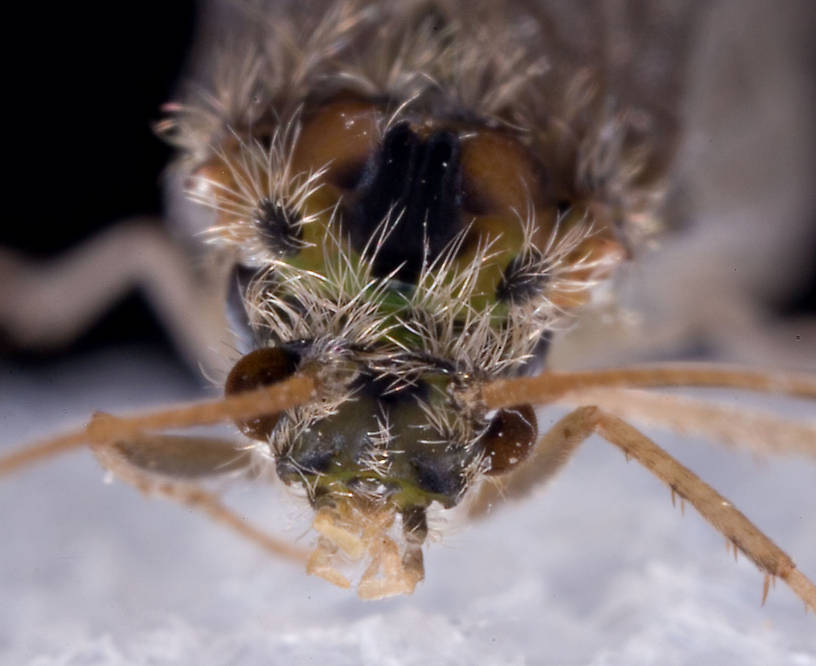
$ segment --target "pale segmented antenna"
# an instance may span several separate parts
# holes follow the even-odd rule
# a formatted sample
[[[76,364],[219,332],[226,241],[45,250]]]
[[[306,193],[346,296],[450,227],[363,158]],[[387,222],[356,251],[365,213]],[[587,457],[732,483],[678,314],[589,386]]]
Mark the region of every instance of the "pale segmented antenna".
[[[623,368],[600,371],[566,372],[548,372],[538,377],[497,380],[485,385],[473,398],[483,400],[488,408],[497,408],[521,402],[541,404],[555,401],[566,395],[596,388],[712,387],[771,393],[807,399],[816,399],[816,379],[808,375],[765,372],[708,364],[676,364],[663,366]],[[220,399],[205,401],[126,418],[99,414],[84,428],[25,447],[1,460],[0,475],[8,474],[21,467],[95,441],[108,441],[142,432],[207,425],[275,413],[308,403],[315,398],[317,387],[314,376],[299,374],[277,384]],[[700,428],[705,428],[705,424],[696,424]]]

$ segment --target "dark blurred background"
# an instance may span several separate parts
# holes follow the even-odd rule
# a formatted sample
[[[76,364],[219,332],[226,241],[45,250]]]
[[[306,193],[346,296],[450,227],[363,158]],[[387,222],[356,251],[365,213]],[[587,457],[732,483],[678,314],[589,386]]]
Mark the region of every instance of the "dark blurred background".
[[[133,215],[162,214],[161,172],[171,158],[171,150],[155,136],[150,126],[161,117],[160,105],[171,98],[182,73],[195,27],[196,3],[191,0],[145,0],[135,3],[94,3],[83,5],[18,6],[21,14],[7,29],[25,37],[27,46],[7,55],[6,109],[10,117],[6,124],[6,138],[11,144],[12,179],[7,180],[4,223],[0,226],[0,245],[11,246],[38,258],[47,258],[83,241],[111,223]],[[67,349],[45,350],[19,350],[0,342],[1,355],[26,365],[47,362],[94,348],[132,342],[153,344],[171,357],[173,350],[150,309],[138,294],[131,294]],[[816,311],[816,260],[808,275],[776,308],[782,315]],[[816,228],[816,211],[809,222]],[[812,254],[816,258],[816,232]]]
[[[150,126],[161,117],[160,106],[171,98],[184,66],[194,30],[196,3],[191,0],[145,0],[133,3],[59,3],[18,5],[18,17],[5,29],[19,32],[27,46],[16,45],[6,59],[6,141],[10,139],[13,171],[6,181],[5,221],[0,226],[0,245],[11,246],[39,258],[50,257],[96,234],[112,222],[134,215],[160,215],[162,210],[161,173],[171,157],[171,149],[155,136]],[[0,353],[25,363],[47,361],[92,348],[124,342],[150,342],[172,354],[170,344],[149,308],[135,293],[104,316],[102,320],[66,350],[18,350],[2,344]]]

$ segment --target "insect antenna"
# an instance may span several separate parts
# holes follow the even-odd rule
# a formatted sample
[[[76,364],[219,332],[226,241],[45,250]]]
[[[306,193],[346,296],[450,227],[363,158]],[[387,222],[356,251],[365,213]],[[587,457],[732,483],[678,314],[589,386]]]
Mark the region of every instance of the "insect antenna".
[[[500,379],[481,385],[473,397],[490,410],[521,404],[549,404],[571,393],[594,388],[625,388],[696,387],[728,388],[816,399],[816,377],[802,374],[762,372],[714,364],[666,365],[574,372],[546,372],[531,378]],[[316,373],[305,371],[278,383],[219,399],[204,401],[127,417],[118,417],[98,413],[87,426],[28,445],[0,458],[0,477],[25,466],[90,443],[110,442],[146,432],[209,425],[273,414],[312,402],[318,396],[320,382]]]
[[[798,455],[816,457],[816,421],[797,422],[752,408],[717,404],[676,395],[658,394],[640,390],[603,388],[585,390],[569,394],[558,400],[558,404],[576,407],[591,404],[614,413],[618,417],[644,425],[653,425],[686,434],[692,434],[728,445],[735,445],[758,456],[773,455]]]
[[[524,403],[547,404],[571,392],[587,389],[609,387],[632,388],[703,387],[718,388],[731,388],[748,391],[778,394],[816,400],[816,377],[804,374],[764,372],[714,364],[667,364],[661,365],[574,372],[546,372],[534,377],[496,380],[482,386],[480,399],[489,408],[500,408]]]
[[[300,372],[278,383],[219,399],[203,401],[127,417],[118,417],[97,412],[87,426],[25,446],[0,459],[0,477],[28,465],[87,444],[110,442],[151,431],[207,425],[214,425],[225,421],[251,418],[260,414],[272,414],[313,401],[317,393],[317,380],[312,373]]]

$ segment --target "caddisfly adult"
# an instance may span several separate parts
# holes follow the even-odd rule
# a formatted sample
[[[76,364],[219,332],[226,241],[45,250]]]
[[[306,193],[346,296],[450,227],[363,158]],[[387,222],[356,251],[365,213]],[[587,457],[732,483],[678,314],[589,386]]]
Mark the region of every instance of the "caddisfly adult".
[[[707,366],[659,366],[573,373],[547,370],[548,348],[621,266],[664,228],[664,197],[681,125],[674,94],[683,84],[682,57],[697,13],[661,4],[646,10],[651,49],[639,50],[636,39],[616,41],[622,29],[637,37],[639,26],[616,20],[614,2],[585,22],[546,3],[374,2],[343,0],[302,6],[292,2],[244,2],[215,6],[205,23],[212,51],[158,128],[180,151],[170,179],[175,222],[207,245],[206,281],[176,268],[157,296],[181,344],[223,378],[227,399],[135,420],[99,416],[86,428],[0,460],[0,474],[65,448],[89,444],[112,473],[142,489],[195,505],[269,549],[298,559],[301,554],[251,527],[196,484],[198,479],[229,472],[276,473],[283,483],[300,488],[315,512],[316,539],[306,570],[345,588],[353,583],[346,570],[359,564],[358,594],[366,599],[410,593],[422,578],[428,510],[464,505],[474,517],[504,497],[521,496],[553,473],[585,438],[597,432],[659,477],[761,568],[767,579],[781,577],[811,609],[816,608],[816,589],[792,561],[723,497],[620,418],[623,413],[746,443],[813,455],[815,428],[709,405],[601,389],[716,386],[815,398],[814,376]],[[247,440],[161,435],[164,430],[234,419]],[[135,233],[81,259],[84,271],[97,271],[93,256],[128,262],[121,249],[139,241]],[[540,428],[534,408],[560,400],[578,407],[550,428]],[[3,317],[25,330],[25,302],[39,302],[19,291]]]

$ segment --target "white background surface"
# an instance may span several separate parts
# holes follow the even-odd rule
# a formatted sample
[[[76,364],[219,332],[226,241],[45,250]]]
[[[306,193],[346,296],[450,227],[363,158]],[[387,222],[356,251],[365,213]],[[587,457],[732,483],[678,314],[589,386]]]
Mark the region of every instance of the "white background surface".
[[[506,506],[479,524],[449,526],[441,540],[426,549],[427,578],[412,597],[365,603],[290,565],[276,561],[190,510],[163,501],[147,500],[125,485],[103,483],[103,472],[87,450],[73,453],[0,481],[0,590],[0,662],[4,664],[539,664],[816,664],[816,620],[781,582],[761,608],[762,575],[743,557],[735,564],[719,536],[688,507],[685,516],[672,507],[668,490],[602,440],[594,439],[582,447],[563,473],[529,501]],[[181,372],[135,350],[122,350],[25,375],[0,368],[1,449],[86,419],[94,409],[119,411],[191,396],[198,390]],[[816,578],[816,461],[798,459],[754,460],[750,456],[692,440],[657,434],[657,440],[718,488],[795,558],[804,573]],[[232,483],[227,496],[233,507],[279,534],[308,545],[309,511],[278,489]],[[810,407],[792,406],[802,417]],[[542,416],[542,429],[553,419]]]

